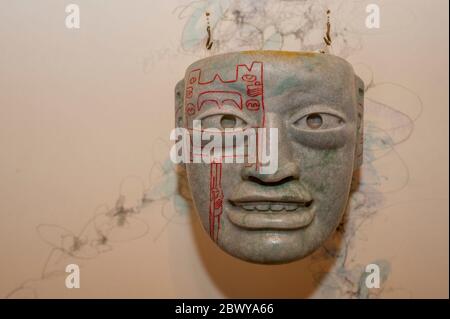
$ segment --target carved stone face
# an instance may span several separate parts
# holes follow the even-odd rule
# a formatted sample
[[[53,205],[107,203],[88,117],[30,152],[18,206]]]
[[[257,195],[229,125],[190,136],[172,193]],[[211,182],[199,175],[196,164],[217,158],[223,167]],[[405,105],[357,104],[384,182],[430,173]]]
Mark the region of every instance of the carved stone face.
[[[192,129],[194,120],[201,120],[202,128],[237,128],[262,127],[278,129],[278,168],[273,174],[262,174],[256,164],[240,163],[186,163],[188,180],[194,202],[204,228],[219,247],[235,257],[255,263],[284,263],[302,258],[319,248],[338,226],[346,206],[353,174],[361,163],[362,149],[363,83],[354,73],[352,66],[344,60],[335,56],[308,52],[250,51],[218,55],[197,61],[187,69],[185,78],[176,85],[176,126]]]

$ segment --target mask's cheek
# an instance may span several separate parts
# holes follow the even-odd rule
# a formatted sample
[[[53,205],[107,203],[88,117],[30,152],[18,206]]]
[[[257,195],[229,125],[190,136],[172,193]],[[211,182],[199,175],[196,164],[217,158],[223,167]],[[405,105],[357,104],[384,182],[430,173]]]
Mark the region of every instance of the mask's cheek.
[[[244,164],[236,163],[215,163],[207,164],[201,163],[195,164],[187,164],[187,174],[189,183],[196,208],[204,228],[213,240],[218,242],[221,234],[224,230],[223,227],[226,222],[226,209],[229,198],[235,188],[242,181],[240,173]]]
[[[252,164],[234,163],[222,163],[222,187],[224,195],[224,200],[228,201],[228,200],[233,193],[239,183],[243,181],[241,176],[241,172],[245,165],[250,165]]]
[[[353,171],[353,152],[354,148],[348,145],[338,149],[314,150],[309,150],[303,153],[301,158],[304,160],[300,162],[300,179],[305,185],[310,192],[313,198],[313,204],[316,210],[316,216],[319,220],[320,224],[325,224],[331,227],[338,223],[343,212],[348,198]]]
[[[198,214],[205,229],[209,226],[209,215],[210,193],[210,164],[200,163],[192,163],[190,164],[186,164],[187,176],[191,192],[194,202],[196,210]]]

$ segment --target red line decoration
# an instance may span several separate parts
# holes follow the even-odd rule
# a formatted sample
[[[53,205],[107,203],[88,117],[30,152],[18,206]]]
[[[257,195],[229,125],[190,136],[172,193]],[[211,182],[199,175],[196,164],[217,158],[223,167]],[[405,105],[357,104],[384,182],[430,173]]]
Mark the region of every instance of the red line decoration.
[[[197,69],[190,71],[186,80],[185,97],[184,102],[185,118],[188,119],[198,114],[198,112],[205,108],[215,108],[220,109],[225,105],[230,105],[255,117],[259,127],[265,127],[264,93],[263,62],[253,61],[250,65],[244,64],[235,65],[235,70],[234,77],[225,80],[222,74],[216,73],[211,78],[207,79],[202,78],[202,69]],[[214,162],[210,164],[210,192],[209,215],[209,228],[211,238],[217,243],[221,226],[220,222],[223,209],[223,200],[224,198],[221,181],[222,177],[222,162]],[[259,170],[258,159],[254,169]],[[230,83],[234,83],[231,90]],[[257,149],[259,140],[257,135]]]
[[[223,91],[217,90],[215,91],[205,91],[198,94],[197,103],[197,108],[199,112],[204,104],[212,104],[216,106],[220,109],[226,102],[235,106],[242,111],[242,94],[238,92],[230,91]],[[218,96],[223,97],[219,99]]]
[[[223,194],[221,182],[222,174],[222,163],[210,163],[210,196],[209,217],[210,233],[210,237],[216,242],[218,241],[218,237],[220,229],[220,221],[223,210]]]

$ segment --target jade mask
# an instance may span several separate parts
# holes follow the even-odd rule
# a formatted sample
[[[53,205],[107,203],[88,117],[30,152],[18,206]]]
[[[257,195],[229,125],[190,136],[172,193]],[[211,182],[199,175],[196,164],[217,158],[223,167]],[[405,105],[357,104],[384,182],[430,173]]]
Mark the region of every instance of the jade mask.
[[[271,264],[288,262],[300,259],[312,253],[322,245],[338,226],[346,207],[353,175],[362,163],[363,108],[364,84],[355,74],[351,65],[343,59],[332,55],[311,52],[247,51],[212,56],[195,62],[187,68],[184,79],[177,84],[175,90],[175,125],[192,133],[195,129],[194,120],[201,123],[201,129],[213,128],[216,134],[225,134],[225,129],[277,128],[278,163],[275,170],[267,173],[258,168],[258,163],[214,161],[210,163],[188,161],[185,165],[190,191],[202,225],[213,241],[222,249],[233,256],[250,262]],[[190,151],[190,158],[196,157],[194,146]]]

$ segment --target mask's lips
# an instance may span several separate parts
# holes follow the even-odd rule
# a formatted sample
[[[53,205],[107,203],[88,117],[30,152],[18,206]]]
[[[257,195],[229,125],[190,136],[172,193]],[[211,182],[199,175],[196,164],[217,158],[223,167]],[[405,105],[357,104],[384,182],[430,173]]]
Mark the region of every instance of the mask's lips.
[[[312,200],[308,201],[287,201],[284,197],[283,200],[275,199],[254,200],[244,201],[230,201],[233,206],[239,207],[247,211],[270,211],[274,212],[287,211],[295,211],[300,208],[310,207],[312,203]]]
[[[232,203],[235,204],[247,202],[278,202],[309,203],[312,201],[312,197],[304,185],[298,181],[291,181],[285,184],[277,186],[265,186],[246,181],[238,184],[229,198]]]
[[[230,207],[227,213],[229,220],[237,226],[248,229],[260,230],[263,229],[280,229],[282,230],[297,229],[308,226],[312,221],[315,215],[315,211],[312,200],[304,201],[287,201],[284,196],[282,200],[275,198],[259,198],[259,200],[252,199],[251,201],[229,201]]]
[[[298,181],[292,181],[282,186],[264,186],[245,181],[238,185],[235,189],[227,204],[228,206],[227,215],[230,221],[237,226],[244,228],[256,230],[261,229],[296,229],[305,227],[311,223],[315,215],[315,211],[312,198],[306,187]]]

